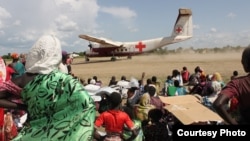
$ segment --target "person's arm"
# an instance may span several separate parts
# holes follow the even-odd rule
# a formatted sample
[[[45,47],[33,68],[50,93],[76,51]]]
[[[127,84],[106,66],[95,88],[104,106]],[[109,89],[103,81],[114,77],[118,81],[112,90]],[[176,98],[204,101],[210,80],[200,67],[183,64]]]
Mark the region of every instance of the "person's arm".
[[[214,101],[213,106],[218,114],[229,124],[237,125],[238,124],[234,118],[230,115],[231,114],[227,112],[227,108],[226,108],[228,103],[230,99],[230,97],[228,95],[224,94],[219,94],[216,100]]]
[[[103,136],[99,134],[97,127],[95,127],[94,130],[94,139],[96,139],[98,141],[103,141],[106,136]]]
[[[142,72],[141,80],[141,84],[143,87],[146,83],[145,82],[145,72]]]
[[[104,113],[103,113],[99,115],[99,118],[98,116],[94,123],[94,138],[99,141],[105,140],[103,139],[107,136],[103,136],[98,132],[98,128],[102,126],[103,124],[103,119]]]
[[[126,115],[127,117],[126,118],[126,122],[125,123],[128,128],[128,130],[132,132],[132,134],[129,138],[125,140],[123,136],[122,137],[123,140],[127,141],[131,141],[135,139],[139,133],[140,128],[135,125],[133,121],[132,121],[128,115]]]
[[[16,103],[11,101],[12,97],[21,97],[21,91],[24,86],[37,75],[32,75],[32,76],[25,74],[21,76],[5,82],[5,86],[3,82],[2,86],[0,86],[0,107],[11,109],[25,110],[26,112],[28,106],[20,103]],[[27,77],[28,76],[30,77]]]
[[[6,91],[0,91],[0,107],[5,108],[12,109],[27,110],[27,106],[23,104],[13,102],[9,100],[8,99],[10,94]]]
[[[10,74],[13,75],[19,75],[19,74],[14,68],[10,67]]]
[[[122,136],[123,140],[128,141],[132,141],[136,138],[139,133],[140,128],[135,128],[131,130],[132,134],[128,139],[124,139]]]

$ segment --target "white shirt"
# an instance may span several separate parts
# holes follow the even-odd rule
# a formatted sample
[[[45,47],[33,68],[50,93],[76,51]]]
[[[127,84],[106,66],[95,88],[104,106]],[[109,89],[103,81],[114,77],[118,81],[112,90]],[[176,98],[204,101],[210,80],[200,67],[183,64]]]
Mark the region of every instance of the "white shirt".
[[[122,87],[123,88],[129,88],[129,81],[121,80],[117,82],[117,85]]]
[[[88,85],[84,86],[86,91],[90,94],[88,95],[95,95],[96,93],[101,87],[97,85],[93,84],[86,84]]]
[[[68,74],[68,69],[66,64],[60,63],[59,68],[60,71],[64,73]]]

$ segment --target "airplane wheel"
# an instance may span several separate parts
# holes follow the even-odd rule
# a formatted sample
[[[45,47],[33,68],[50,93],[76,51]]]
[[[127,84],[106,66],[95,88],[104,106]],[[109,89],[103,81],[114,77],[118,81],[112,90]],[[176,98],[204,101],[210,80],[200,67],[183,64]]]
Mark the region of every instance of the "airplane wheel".
[[[89,62],[89,58],[85,58],[85,61],[88,62]]]
[[[132,59],[132,56],[129,56],[126,58],[131,59]]]
[[[116,61],[116,59],[117,58],[113,57],[112,56],[111,61]]]

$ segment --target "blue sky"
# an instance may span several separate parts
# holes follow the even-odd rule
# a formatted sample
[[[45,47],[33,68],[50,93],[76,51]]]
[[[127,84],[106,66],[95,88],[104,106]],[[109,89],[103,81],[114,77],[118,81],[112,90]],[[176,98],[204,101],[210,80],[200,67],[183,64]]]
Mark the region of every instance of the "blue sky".
[[[193,11],[194,36],[189,40],[167,46],[171,49],[178,47],[191,47],[195,48],[212,47],[221,47],[229,45],[234,46],[248,46],[250,43],[250,26],[249,9],[250,1],[244,0],[240,1],[234,0],[211,0],[207,1],[203,0],[150,0],[42,0],[38,1],[30,0],[23,0],[19,1],[13,0],[0,0],[0,55],[4,55],[11,52],[26,53],[39,37],[44,34],[55,34],[61,41],[62,45],[62,49],[68,52],[84,52],[87,48],[88,42],[78,37],[79,34],[87,34],[99,37],[103,37],[118,41],[134,41],[159,37],[164,36],[169,36],[172,32],[174,23],[178,14],[178,8],[189,8]]]

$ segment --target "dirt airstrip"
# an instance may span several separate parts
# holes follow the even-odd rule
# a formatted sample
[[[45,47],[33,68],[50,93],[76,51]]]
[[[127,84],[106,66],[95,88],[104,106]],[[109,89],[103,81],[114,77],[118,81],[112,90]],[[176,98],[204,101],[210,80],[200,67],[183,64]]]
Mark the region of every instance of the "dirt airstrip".
[[[128,80],[133,77],[140,79],[142,72],[146,72],[146,78],[150,78],[154,75],[156,76],[163,86],[164,81],[165,81],[167,76],[172,74],[172,70],[175,69],[181,70],[183,66],[187,67],[192,74],[196,66],[200,66],[204,70],[206,74],[212,74],[215,72],[219,72],[222,76],[225,82],[228,82],[233,71],[236,70],[239,72],[239,75],[246,75],[241,64],[241,56],[242,52],[235,52],[233,53],[220,53],[198,54],[193,53],[185,54],[180,54],[158,55],[155,54],[149,55],[133,56],[132,59],[122,58],[118,58],[117,61],[112,62],[109,57],[101,58],[91,58],[90,62],[86,63],[84,58],[75,58],[73,62],[72,67],[73,73],[77,76],[82,78],[86,80],[96,75],[104,84],[104,85],[108,85],[111,76],[116,76],[117,80],[120,80],[121,76],[124,75],[126,76]]]

